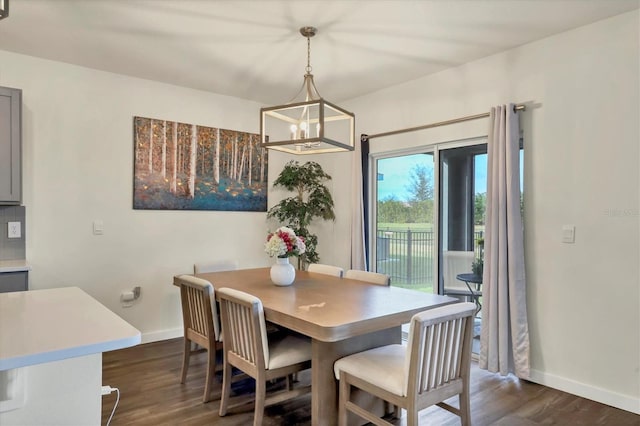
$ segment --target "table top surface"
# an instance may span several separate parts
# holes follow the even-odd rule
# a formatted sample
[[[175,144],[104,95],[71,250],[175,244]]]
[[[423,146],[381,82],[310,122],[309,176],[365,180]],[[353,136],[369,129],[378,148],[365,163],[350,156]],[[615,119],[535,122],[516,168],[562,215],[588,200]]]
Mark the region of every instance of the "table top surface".
[[[269,268],[259,268],[198,274],[196,276],[210,281],[215,288],[229,287],[249,293],[261,299],[264,307],[266,319],[319,340],[331,342],[408,323],[413,315],[424,310],[457,302],[455,298],[389,286],[382,286],[355,280],[304,271],[296,271],[296,280],[291,286],[283,287],[276,286],[270,281]]]
[[[471,273],[462,273],[464,274],[459,274],[455,277],[459,280],[473,283],[477,284],[481,284],[483,280],[482,276]]]
[[[79,288],[75,287],[4,293],[0,293],[0,371],[118,349],[135,345],[141,342],[140,332],[117,315]]]

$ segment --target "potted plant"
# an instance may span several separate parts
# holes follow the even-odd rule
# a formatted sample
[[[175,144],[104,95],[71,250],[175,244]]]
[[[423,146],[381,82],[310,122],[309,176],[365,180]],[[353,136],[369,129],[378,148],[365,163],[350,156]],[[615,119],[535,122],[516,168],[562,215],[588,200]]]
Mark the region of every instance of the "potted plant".
[[[335,220],[335,215],[333,209],[334,205],[332,197],[324,182],[331,179],[318,163],[312,162],[301,164],[292,160],[286,164],[278,177],[274,182],[274,187],[282,187],[287,190],[296,193],[291,197],[284,199],[270,209],[267,214],[267,218],[275,218],[282,223],[287,224],[298,236],[303,237],[307,250],[298,257],[298,269],[306,269],[307,264],[319,262],[319,255],[316,251],[317,241],[317,236],[309,232],[308,227],[314,218],[320,218],[326,220]]]
[[[472,266],[472,273],[477,276],[481,277],[483,276],[484,256],[484,238],[477,239],[477,244],[479,248],[479,256],[473,261]]]

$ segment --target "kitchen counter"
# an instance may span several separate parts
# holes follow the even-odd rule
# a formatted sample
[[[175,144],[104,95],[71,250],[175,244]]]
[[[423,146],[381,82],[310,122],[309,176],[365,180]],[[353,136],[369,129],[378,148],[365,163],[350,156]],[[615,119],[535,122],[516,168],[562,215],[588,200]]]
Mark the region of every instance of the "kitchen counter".
[[[123,348],[136,345],[141,341],[140,332],[79,288],[69,287],[24,292],[0,293],[0,371]]]
[[[42,290],[0,293],[0,424],[23,425],[99,425],[101,421],[102,352],[119,349],[139,344],[141,340],[140,332],[78,287],[70,287]]]
[[[0,273],[13,272],[23,272],[31,270],[30,266],[26,260],[0,260]]]

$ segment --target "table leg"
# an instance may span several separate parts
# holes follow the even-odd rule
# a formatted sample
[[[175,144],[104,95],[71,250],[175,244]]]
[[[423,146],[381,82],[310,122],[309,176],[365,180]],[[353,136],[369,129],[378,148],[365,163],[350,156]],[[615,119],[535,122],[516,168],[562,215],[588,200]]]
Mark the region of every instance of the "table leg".
[[[401,343],[401,327],[396,327],[355,337],[336,342],[325,342],[313,339],[312,346],[312,426],[333,426],[337,424],[338,399],[337,384],[334,374],[333,365],[336,360],[347,355],[388,344]]]

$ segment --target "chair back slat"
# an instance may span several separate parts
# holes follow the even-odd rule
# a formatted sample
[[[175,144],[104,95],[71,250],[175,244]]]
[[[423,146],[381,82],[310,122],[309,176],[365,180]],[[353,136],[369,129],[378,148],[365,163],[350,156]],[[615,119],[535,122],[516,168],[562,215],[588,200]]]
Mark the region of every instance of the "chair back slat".
[[[264,369],[269,362],[268,347],[266,339],[266,326],[262,304],[259,299],[239,291],[224,288],[217,291],[220,299],[221,317],[225,337],[224,342],[226,352],[231,352],[257,368]]]
[[[405,368],[408,373],[406,387],[415,386],[418,394],[431,391],[460,378],[463,370],[463,355],[471,343],[471,333],[467,328],[473,326],[473,315],[475,308],[474,303],[461,303],[416,314],[412,319]]]
[[[175,277],[175,281],[180,287],[183,318],[185,333],[193,333],[207,340],[219,338],[219,328],[217,310],[214,297],[215,291],[212,285],[208,281],[187,275],[183,275]]]
[[[311,264],[307,267],[308,272],[318,273],[338,277],[343,277],[345,271],[341,268],[336,266],[323,264]]]
[[[356,270],[350,269],[345,272],[344,275],[345,278],[368,282],[369,283],[378,285],[389,286],[390,284],[390,276],[386,274],[360,270]]]

